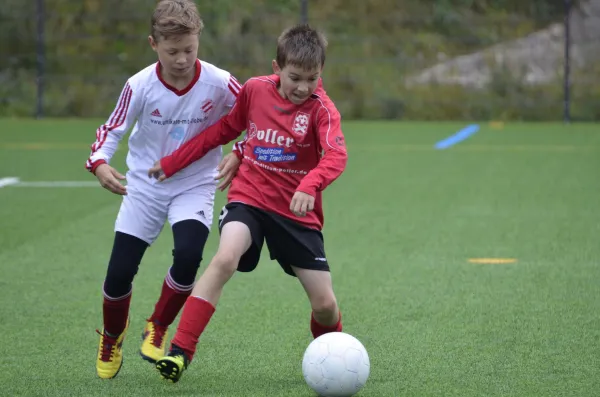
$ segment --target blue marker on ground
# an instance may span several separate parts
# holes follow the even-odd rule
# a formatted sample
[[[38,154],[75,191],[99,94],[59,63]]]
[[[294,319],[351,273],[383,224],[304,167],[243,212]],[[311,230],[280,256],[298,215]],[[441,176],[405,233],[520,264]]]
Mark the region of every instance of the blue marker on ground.
[[[435,146],[436,149],[441,150],[446,149],[468,138],[472,135],[476,133],[480,128],[478,124],[472,124],[462,129],[453,135],[446,138],[436,143]]]

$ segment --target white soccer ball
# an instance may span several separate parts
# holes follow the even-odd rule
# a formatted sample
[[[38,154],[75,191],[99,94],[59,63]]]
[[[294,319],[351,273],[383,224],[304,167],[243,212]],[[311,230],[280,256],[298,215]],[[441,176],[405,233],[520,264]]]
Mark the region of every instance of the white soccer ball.
[[[370,363],[368,354],[361,342],[351,335],[341,332],[331,332],[323,335],[312,341],[305,351],[302,364],[302,369],[304,378],[309,387],[322,397],[347,397],[355,395],[363,388],[370,374]]]

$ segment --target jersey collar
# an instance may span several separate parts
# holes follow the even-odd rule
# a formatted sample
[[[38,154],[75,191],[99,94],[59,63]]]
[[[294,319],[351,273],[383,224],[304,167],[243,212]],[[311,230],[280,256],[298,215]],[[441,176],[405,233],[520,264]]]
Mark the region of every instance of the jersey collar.
[[[195,73],[193,78],[187,86],[181,90],[179,90],[166,82],[161,75],[160,60],[156,65],[156,73],[158,78],[165,87],[179,96],[183,96],[184,95],[191,90],[196,83],[199,79],[201,72],[201,62],[197,58],[196,62]]]

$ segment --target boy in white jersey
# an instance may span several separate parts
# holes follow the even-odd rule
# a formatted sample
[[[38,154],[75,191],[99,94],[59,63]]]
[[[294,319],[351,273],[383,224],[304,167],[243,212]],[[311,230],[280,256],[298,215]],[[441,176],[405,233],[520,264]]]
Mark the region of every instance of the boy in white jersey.
[[[115,224],[115,239],[104,284],[103,318],[104,325],[99,344],[96,365],[98,377],[106,379],[115,377],[123,364],[122,346],[129,323],[129,311],[133,279],[147,247],[155,241],[167,220],[171,223],[174,239],[173,262],[164,280],[160,296],[142,334],[143,342],[139,353],[152,363],[164,355],[167,328],[174,320],[192,290],[212,222],[213,208],[217,179],[223,178],[220,188],[225,188],[239,165],[238,157],[230,153],[219,166],[222,154],[221,148],[217,148],[164,184],[147,177],[147,171],[155,160],[171,153],[202,130],[213,124],[233,106],[241,86],[228,72],[196,58],[203,24],[195,4],[190,0],[162,0],[156,6],[151,21],[152,30],[148,41],[160,60],[128,79],[110,119],[99,128],[86,166],[107,190],[124,196]],[[123,135],[133,126],[129,141],[126,178],[108,164]],[[243,149],[241,143],[234,146],[238,151]],[[127,178],[127,187],[119,181]]]

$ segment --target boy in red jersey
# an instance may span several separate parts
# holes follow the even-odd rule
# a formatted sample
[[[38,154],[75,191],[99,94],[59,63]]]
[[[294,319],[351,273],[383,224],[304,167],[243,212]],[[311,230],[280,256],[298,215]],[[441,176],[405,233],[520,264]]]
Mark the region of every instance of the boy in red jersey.
[[[340,123],[340,114],[319,83],[327,45],[325,38],[307,25],[300,25],[286,31],[278,38],[277,59],[273,61],[274,75],[251,78],[242,88],[231,113],[155,164],[148,174],[161,180],[168,178],[203,156],[212,148],[228,143],[247,130],[242,163],[229,189],[228,203],[222,210],[219,221],[221,235],[218,251],[194,288],[184,307],[183,313],[168,356],[157,361],[157,368],[163,377],[176,382],[193,357],[200,336],[214,312],[224,286],[236,271],[250,272],[257,266],[264,240],[266,242],[272,259],[276,259],[287,274],[298,277],[307,294],[312,308],[310,327],[315,338],[325,333],[342,330],[341,316],[333,289],[321,231],[323,226],[322,191],[342,174],[347,162],[347,153]]]

